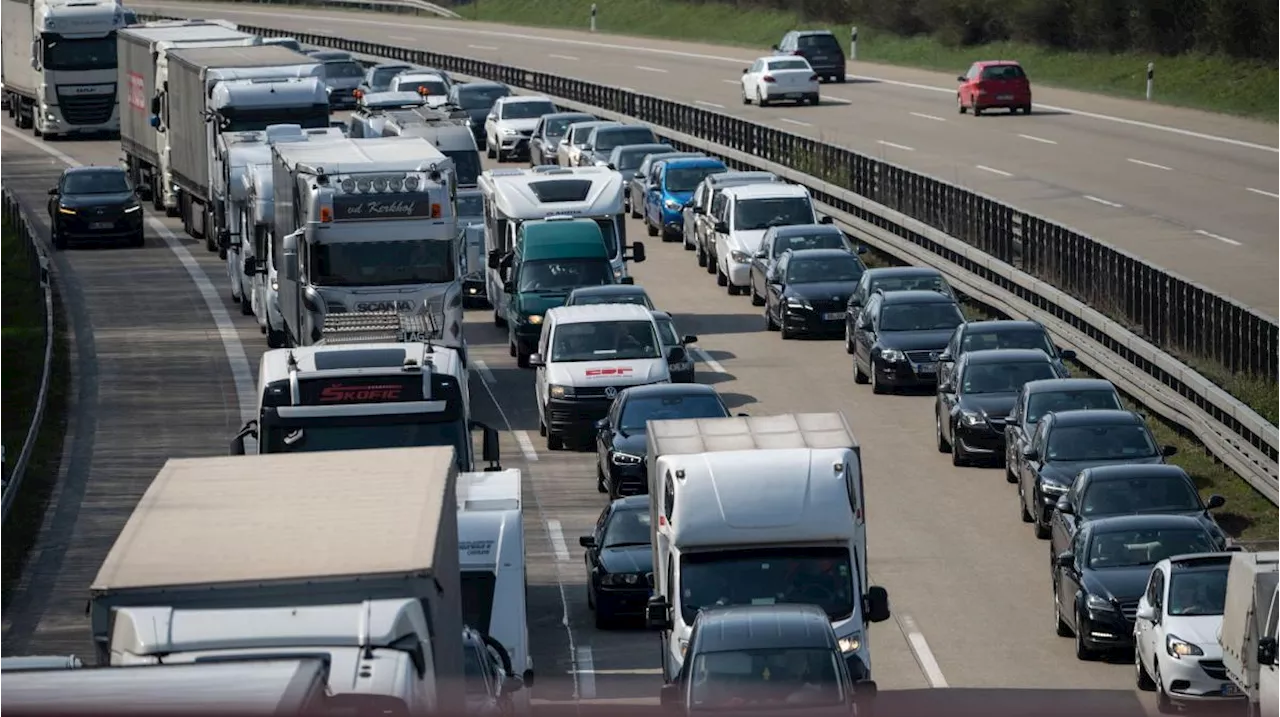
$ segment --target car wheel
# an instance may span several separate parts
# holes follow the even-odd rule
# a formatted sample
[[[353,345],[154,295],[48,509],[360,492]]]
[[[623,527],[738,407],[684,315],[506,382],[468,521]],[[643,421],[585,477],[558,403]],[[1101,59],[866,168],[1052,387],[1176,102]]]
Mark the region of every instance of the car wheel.
[[[983,109],[978,106],[975,101],[972,108],[973,112],[972,113],[975,118],[982,115]]]
[[[51,234],[51,240],[55,251],[62,251],[67,249],[68,245],[68,241],[65,234],[55,228]]]
[[[809,99],[810,104],[814,106],[820,105],[820,96],[818,93],[814,93]]]
[[[836,83],[843,84],[847,82],[847,77],[844,73],[840,73],[835,76]]]
[[[658,235],[658,229],[649,223],[646,218],[644,222],[647,233],[649,237],[654,237]]]
[[[1153,679],[1156,693],[1156,703],[1157,711],[1162,714],[1170,714],[1178,711],[1165,689],[1160,676],[1158,660],[1153,667]]]
[[[708,274],[715,274],[718,269],[718,260],[713,251],[707,251],[707,263],[704,265]]]
[[[854,378],[855,384],[864,384],[868,383],[869,378],[858,365],[855,357],[854,362]]]
[[[936,443],[938,451],[945,454],[951,452],[952,448],[951,444],[945,439],[942,431],[941,430],[941,420],[935,409],[935,423]]]
[[[252,316],[253,314],[252,301],[249,295],[246,294],[241,297],[240,303],[239,301],[241,315],[246,316]]]
[[[526,369],[530,367],[529,363],[531,354],[517,350],[516,356],[518,368]]]
[[[493,321],[494,326],[500,328],[505,327],[507,323],[505,319],[502,317],[497,308],[494,308]]]
[[[140,230],[130,239],[130,245],[133,247],[141,247],[145,246],[145,230]]]
[[[1014,484],[1018,483],[1018,479],[1016,474],[1014,474],[1009,468],[1006,460],[1005,473],[1006,482],[1010,484]]]
[[[718,265],[715,268],[717,285],[723,287],[728,286],[729,284],[727,275],[721,271]]]
[[[742,94],[742,103],[745,105],[749,105],[752,103],[751,99],[748,95],[744,86]]]
[[[694,249],[696,253],[696,259],[698,267],[707,267],[707,257],[705,252],[700,248],[702,247],[695,246]]]
[[[563,449],[564,445],[562,437],[558,436],[547,429],[546,436],[546,441],[547,449],[551,451],[559,451]]]
[[[962,96],[959,94],[957,94],[957,109],[959,114],[964,114],[968,111],[963,102]]]
[[[766,304],[765,299],[756,292],[754,281],[750,285],[750,296],[752,305],[757,306],[762,306]]]
[[[759,107],[763,108],[769,106],[769,101],[765,99],[757,87],[756,96],[756,101]]]
[[[284,348],[286,344],[286,336],[284,330],[275,330],[268,325],[266,333],[267,339],[266,339],[268,348]]]
[[[1043,511],[1037,509],[1035,513],[1031,514],[1034,530],[1035,537],[1042,540],[1050,538],[1050,528],[1048,524],[1043,521]],[[1038,505],[1040,501],[1033,501]],[[1033,498],[1036,496],[1033,491]]]
[[[1084,621],[1077,610],[1076,618],[1075,641],[1075,651],[1077,659],[1083,661],[1092,661],[1095,656],[1095,652],[1089,648],[1085,641],[1084,631],[1081,627]]]
[[[771,315],[767,306],[766,306],[763,314],[766,331],[776,331],[778,328]]]
[[[487,142],[485,150],[487,158],[492,159],[496,159],[497,157],[492,143]]]
[[[1025,497],[1025,493],[1019,483],[1019,487],[1017,491],[1017,497],[1019,508],[1020,520],[1025,523],[1030,523],[1034,522],[1034,518],[1031,513],[1027,510]]]
[[[1152,677],[1143,664],[1140,656],[1140,652],[1135,646],[1134,653],[1135,680],[1137,689],[1141,691],[1152,691],[1156,685]]]
[[[587,599],[587,605],[589,610],[595,610],[596,606],[594,596],[594,590],[591,582],[589,579],[586,585]],[[589,569],[587,574],[590,574]]]
[[[792,328],[788,326],[785,316],[783,316],[780,321],[780,335],[783,340],[791,340],[796,337],[796,333]]]
[[[880,381],[878,372],[875,369],[873,364],[870,373],[870,381],[873,393],[877,395],[882,395],[888,393],[888,388],[883,385]]]
[[[597,630],[608,630],[612,625],[613,621],[612,616],[607,615],[597,608],[594,612],[594,624]]]
[[[1073,634],[1071,629],[1062,617],[1061,608],[1057,593],[1057,586],[1053,584],[1054,594],[1053,600],[1055,624],[1055,631],[1058,637],[1069,637]]]
[[[1025,115],[1030,115],[1032,112],[1032,106],[1029,104],[1022,106],[1022,113]]]
[[[854,354],[855,349],[851,333],[849,329],[848,322],[846,321],[844,329],[844,345],[846,353],[850,355]]]
[[[967,465],[969,461],[968,457],[959,441],[954,441],[954,428],[953,433],[952,449],[951,453],[953,466],[960,467]]]

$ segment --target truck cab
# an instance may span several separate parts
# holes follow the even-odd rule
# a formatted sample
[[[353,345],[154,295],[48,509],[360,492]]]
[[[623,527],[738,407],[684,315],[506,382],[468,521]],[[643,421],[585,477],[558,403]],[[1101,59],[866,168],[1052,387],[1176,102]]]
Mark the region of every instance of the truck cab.
[[[358,106],[351,114],[348,120],[349,134],[350,138],[379,137],[384,135],[383,126],[387,119],[395,113],[408,114],[415,108],[423,106],[427,100],[416,92],[394,92],[388,91],[372,92],[365,90],[356,90]]]
[[[480,155],[473,134],[465,119],[453,119],[447,114],[420,107],[409,112],[399,112],[388,115],[382,125],[383,136],[407,136],[424,138],[453,161],[456,180],[459,187],[472,188],[477,186],[479,174],[482,170]]]

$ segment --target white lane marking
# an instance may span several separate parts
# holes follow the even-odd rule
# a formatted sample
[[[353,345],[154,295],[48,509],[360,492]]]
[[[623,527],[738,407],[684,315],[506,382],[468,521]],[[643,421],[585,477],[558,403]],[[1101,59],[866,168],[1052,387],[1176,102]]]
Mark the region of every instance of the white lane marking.
[[[539,460],[535,447],[527,431],[521,430],[517,430],[512,432],[522,453],[522,454],[527,461],[535,462]],[[486,382],[486,388],[489,386]]]
[[[1117,203],[1091,195],[1083,195],[1083,198],[1090,201],[1107,206],[1115,208],[1123,208],[1122,204]]]
[[[1045,144],[1054,145],[1058,144],[1058,142],[1053,140],[1043,138],[1031,135],[1023,134],[1019,134],[1018,137],[1029,140]]]
[[[722,82],[729,84],[740,85],[742,80],[729,79],[723,79]]]
[[[940,122],[944,122],[947,120],[945,118],[929,114],[922,113],[916,112],[909,112],[910,115],[920,118]]]
[[[912,652],[931,687],[940,689],[947,688],[948,684],[932,651],[913,618],[908,615],[898,613],[896,618]]]
[[[663,674],[662,668],[636,668],[634,669],[597,669],[589,671],[595,675],[659,675]]]
[[[726,107],[720,104],[699,100],[695,101],[697,105],[718,109],[723,109]]]
[[[649,66],[638,65],[634,68],[643,71],[657,73],[666,73],[670,72],[667,69],[651,67]]]
[[[1247,191],[1265,196],[1272,198],[1280,199],[1280,194],[1275,193],[1264,190],[1248,187]]]
[[[178,238],[159,220],[147,212],[148,223],[154,232],[160,235],[169,249],[182,265],[199,292],[214,322],[229,364],[237,397],[242,422],[247,422],[255,417],[257,405],[255,382],[245,350],[233,322],[212,282],[196,260]],[[14,129],[6,126],[0,128],[5,133],[53,157],[70,167],[81,167],[82,163],[66,154]]]
[[[446,26],[414,25],[417,30],[536,41],[565,46],[589,47],[614,51],[618,50],[715,61],[740,65],[751,63],[755,58],[739,58],[625,44],[597,42],[500,31],[463,28],[451,24]],[[1232,138],[1197,132],[1180,128],[1051,105],[1037,103],[1037,107],[1052,111],[1061,112],[1097,120],[1113,122],[1248,148],[1280,153],[1280,147],[1260,144]],[[847,80],[865,81],[955,95],[955,87],[940,87],[863,75],[846,75]],[[367,25],[377,27],[404,27],[404,23],[342,18],[343,23]],[[294,18],[286,13],[260,11],[234,10],[232,14]],[[190,4],[172,4],[143,2],[143,6],[168,8],[190,13]]]
[[[577,660],[578,666],[577,671],[580,678],[577,699],[582,700],[593,700],[596,696],[595,674],[592,650],[591,646],[583,645],[577,649]]]
[[[984,165],[976,165],[977,169],[1005,177],[1013,177],[1011,173]]]
[[[1234,246],[1242,246],[1242,243],[1232,239],[1204,230],[1195,230],[1195,233]]]
[[[495,377],[488,365],[482,360],[477,359],[472,362],[476,370],[481,376],[482,380],[487,384],[491,385],[495,383]]]
[[[694,347],[692,352],[697,360],[703,363],[714,372],[719,373],[726,373],[725,369],[719,362],[714,359],[704,350],[700,348]]]
[[[914,148],[907,146],[895,143],[882,140],[878,140],[877,143],[884,146],[893,148],[898,149],[904,151],[914,151]]]
[[[821,101],[825,103],[833,103],[847,105],[852,105],[854,101],[846,99],[835,97],[828,97],[822,97]]]
[[[1127,161],[1134,164],[1165,171],[1172,171],[1171,167],[1132,158],[1128,158]]]
[[[493,46],[481,45],[470,44],[466,47],[473,49],[492,51],[499,49]]]
[[[387,38],[393,41],[406,42],[415,42],[416,38],[405,36],[392,35]]]
[[[303,32],[306,32],[311,34],[326,35],[332,35],[332,33],[325,29],[313,28],[309,28]]]
[[[788,118],[781,118],[777,121],[788,123],[793,125],[806,127],[810,127],[813,125],[810,123],[796,120]]]
[[[579,58],[577,58],[572,55],[558,55],[553,52],[546,57],[553,57],[559,60],[567,60],[570,62],[577,62]]]
[[[550,539],[557,559],[561,562],[569,562],[570,556],[561,523],[555,519],[548,519],[547,524]]]

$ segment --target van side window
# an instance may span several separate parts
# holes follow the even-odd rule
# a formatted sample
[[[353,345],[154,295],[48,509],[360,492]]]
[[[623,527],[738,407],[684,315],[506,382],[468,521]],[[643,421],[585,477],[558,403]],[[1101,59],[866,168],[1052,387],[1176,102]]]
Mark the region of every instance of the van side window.
[[[1277,635],[1277,623],[1280,616],[1277,609],[1280,609],[1280,593],[1273,597],[1271,603],[1269,613],[1264,628],[1263,637],[1275,638]]]
[[[675,498],[674,481],[672,474],[669,470],[665,475],[664,486],[663,511],[669,525],[671,523]]]
[[[675,583],[674,570],[674,561],[673,557],[670,553],[668,556],[666,570],[666,585],[667,589],[670,602],[674,603],[670,598],[681,594]]]

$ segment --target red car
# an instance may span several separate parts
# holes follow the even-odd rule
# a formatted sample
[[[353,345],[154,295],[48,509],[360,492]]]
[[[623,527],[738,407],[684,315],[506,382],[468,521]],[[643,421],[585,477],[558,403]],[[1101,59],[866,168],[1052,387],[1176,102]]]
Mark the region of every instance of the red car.
[[[966,74],[958,77],[960,83],[957,94],[958,112],[964,115],[970,108],[976,116],[987,110],[998,108],[1007,109],[1012,113],[1031,114],[1032,98],[1029,79],[1020,64],[1015,61],[980,61],[972,64]]]

